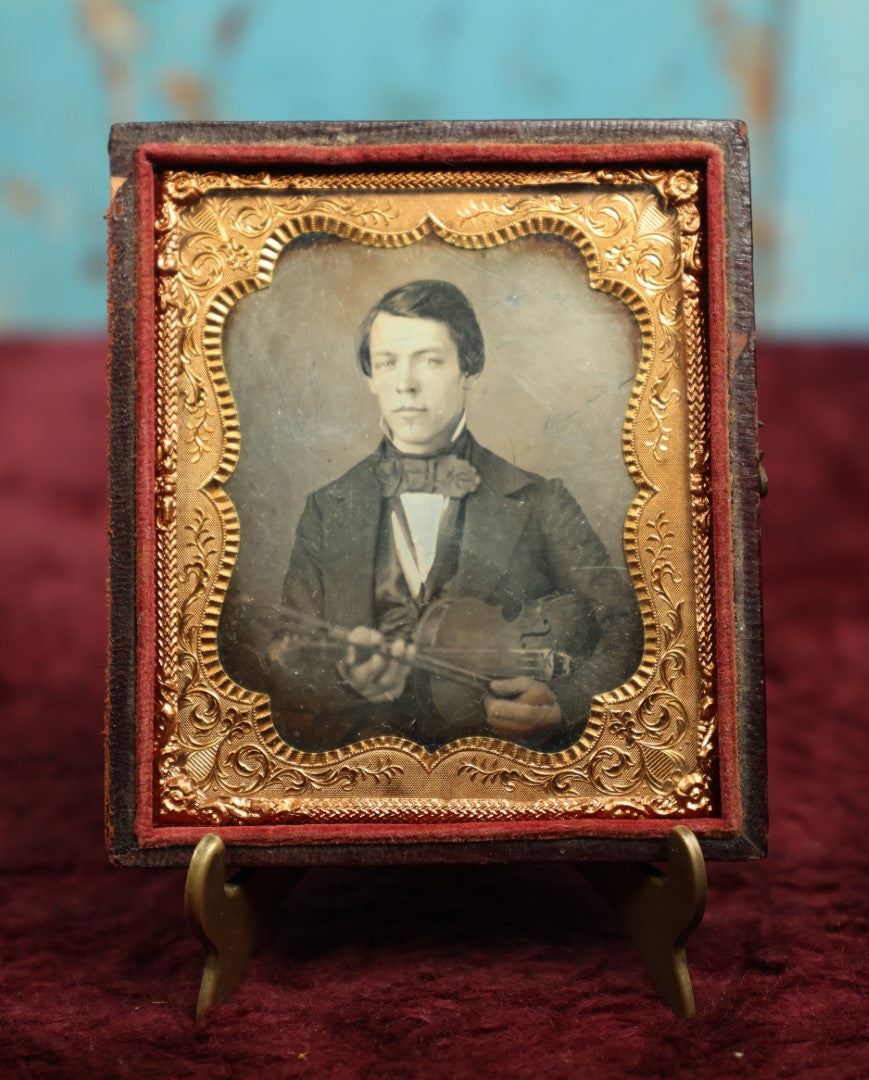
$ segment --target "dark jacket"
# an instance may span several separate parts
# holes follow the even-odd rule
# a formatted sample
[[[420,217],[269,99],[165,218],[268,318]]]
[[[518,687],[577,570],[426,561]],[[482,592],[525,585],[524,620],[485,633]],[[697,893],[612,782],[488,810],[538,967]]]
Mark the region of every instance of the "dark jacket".
[[[479,488],[465,499],[463,528],[456,573],[440,590],[440,597],[474,597],[501,608],[510,619],[527,603],[552,594],[571,594],[581,599],[585,622],[583,650],[587,653],[568,692],[559,695],[567,727],[552,750],[576,740],[584,725],[591,696],[623,683],[637,668],[642,654],[643,630],[638,606],[626,572],[612,567],[604,547],[561,480],[548,480],[514,466],[470,439],[468,459],[480,475]],[[382,503],[376,468],[383,455],[383,445],[337,480],[309,495],[298,526],[283,595],[284,604],[347,628],[374,623],[374,566]],[[432,745],[449,741],[432,733],[430,723],[422,739],[409,722],[407,702],[373,705],[339,682],[334,659],[323,662],[302,654],[292,670],[272,671],[269,688],[275,725],[287,741],[304,749],[328,749],[368,735],[393,733]]]

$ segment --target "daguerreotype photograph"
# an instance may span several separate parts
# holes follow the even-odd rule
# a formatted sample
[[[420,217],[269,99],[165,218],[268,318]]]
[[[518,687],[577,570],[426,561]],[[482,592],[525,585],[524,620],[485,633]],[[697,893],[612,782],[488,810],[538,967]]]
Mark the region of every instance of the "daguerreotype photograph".
[[[582,735],[592,698],[629,680],[643,658],[643,623],[624,553],[624,523],[636,488],[624,461],[620,436],[642,350],[636,322],[621,302],[590,289],[583,256],[560,238],[530,237],[483,251],[456,251],[434,237],[394,252],[321,236],[282,253],[270,287],[239,302],[224,332],[224,359],[242,430],[243,450],[226,490],[238,513],[241,541],[219,628],[218,649],[223,668],[242,686],[268,694],[274,726],[290,746],[322,751],[380,735],[397,735],[433,749],[467,735],[498,737],[543,751],[563,750]]]
[[[135,809],[125,809],[128,840],[137,851],[182,851],[215,826],[238,845],[310,845],[336,839],[387,842],[382,830],[400,826],[408,844],[437,842],[442,833],[542,837],[554,824],[581,837],[662,837],[681,818],[714,836],[742,835],[745,734],[735,705],[739,681],[734,582],[728,387],[718,326],[727,267],[723,207],[739,160],[727,142],[491,146],[485,154],[467,132],[435,154],[421,141],[348,144],[295,127],[283,141],[252,125],[234,143],[200,143],[177,124],[172,131],[116,132],[114,155],[129,171],[115,193],[113,289],[124,292],[120,269],[136,247],[136,327],[115,318],[114,417],[137,408],[134,467],[113,452],[114,512],[135,523],[132,567],[114,550],[115,596],[135,577],[138,617],[135,639],[114,645],[115,672],[135,652],[136,710],[111,712],[109,781],[136,790]]]

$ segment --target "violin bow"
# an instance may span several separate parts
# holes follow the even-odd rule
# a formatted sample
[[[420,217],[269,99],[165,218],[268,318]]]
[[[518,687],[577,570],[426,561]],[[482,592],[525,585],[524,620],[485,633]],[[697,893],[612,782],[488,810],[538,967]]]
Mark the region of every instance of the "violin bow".
[[[313,635],[312,639],[304,643],[306,647],[326,649],[344,646],[370,651],[391,659],[388,645],[382,646],[355,643],[350,640],[351,631],[344,627],[287,605],[282,605],[278,610],[281,622],[297,626]],[[482,673],[436,655],[434,651],[417,648],[414,656],[404,658],[403,662],[428,673],[464,685],[485,689],[495,675]],[[521,656],[527,657],[529,665],[526,674],[540,681],[550,681],[552,676],[541,670],[539,661],[556,659],[561,665],[561,669],[569,673],[573,662],[566,654],[555,653],[551,650],[519,650]],[[494,655],[498,655],[498,650],[486,650]]]
[[[283,604],[279,610],[281,622],[293,624],[318,636],[304,643],[306,647],[323,648],[333,648],[338,645],[352,647],[377,653],[387,659],[393,659],[388,644],[383,646],[355,643],[350,640],[351,630]],[[413,667],[464,685],[482,688],[488,687],[490,678],[465,667],[436,657],[429,652],[418,650],[413,657],[406,657],[401,660]]]

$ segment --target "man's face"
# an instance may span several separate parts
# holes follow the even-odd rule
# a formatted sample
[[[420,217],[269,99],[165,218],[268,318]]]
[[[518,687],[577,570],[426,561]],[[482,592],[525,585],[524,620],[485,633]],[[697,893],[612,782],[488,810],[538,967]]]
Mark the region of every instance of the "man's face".
[[[411,453],[424,453],[438,449],[448,443],[463,411],[466,389],[475,376],[467,376],[461,372],[457,347],[446,324],[432,319],[397,316],[382,311],[375,318],[370,331],[369,345],[371,361],[370,391],[377,398],[382,414],[392,433],[394,442],[400,450]]]

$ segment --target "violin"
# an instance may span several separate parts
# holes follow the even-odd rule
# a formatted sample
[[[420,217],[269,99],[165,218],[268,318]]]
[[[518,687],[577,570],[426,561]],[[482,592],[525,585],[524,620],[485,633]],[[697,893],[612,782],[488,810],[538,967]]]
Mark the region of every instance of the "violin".
[[[570,679],[591,642],[591,630],[583,607],[575,596],[561,593],[528,603],[513,619],[507,621],[500,608],[474,597],[440,598],[426,608],[412,636],[415,653],[401,660],[412,668],[410,685],[422,715],[435,722],[440,736],[455,737],[480,729],[485,719],[484,699],[492,680],[526,676],[556,688]],[[284,631],[293,635],[292,644],[334,654],[338,661],[346,656],[351,630],[284,605],[279,612]],[[390,660],[393,640],[387,637],[381,646],[352,644],[360,661],[376,652]]]

